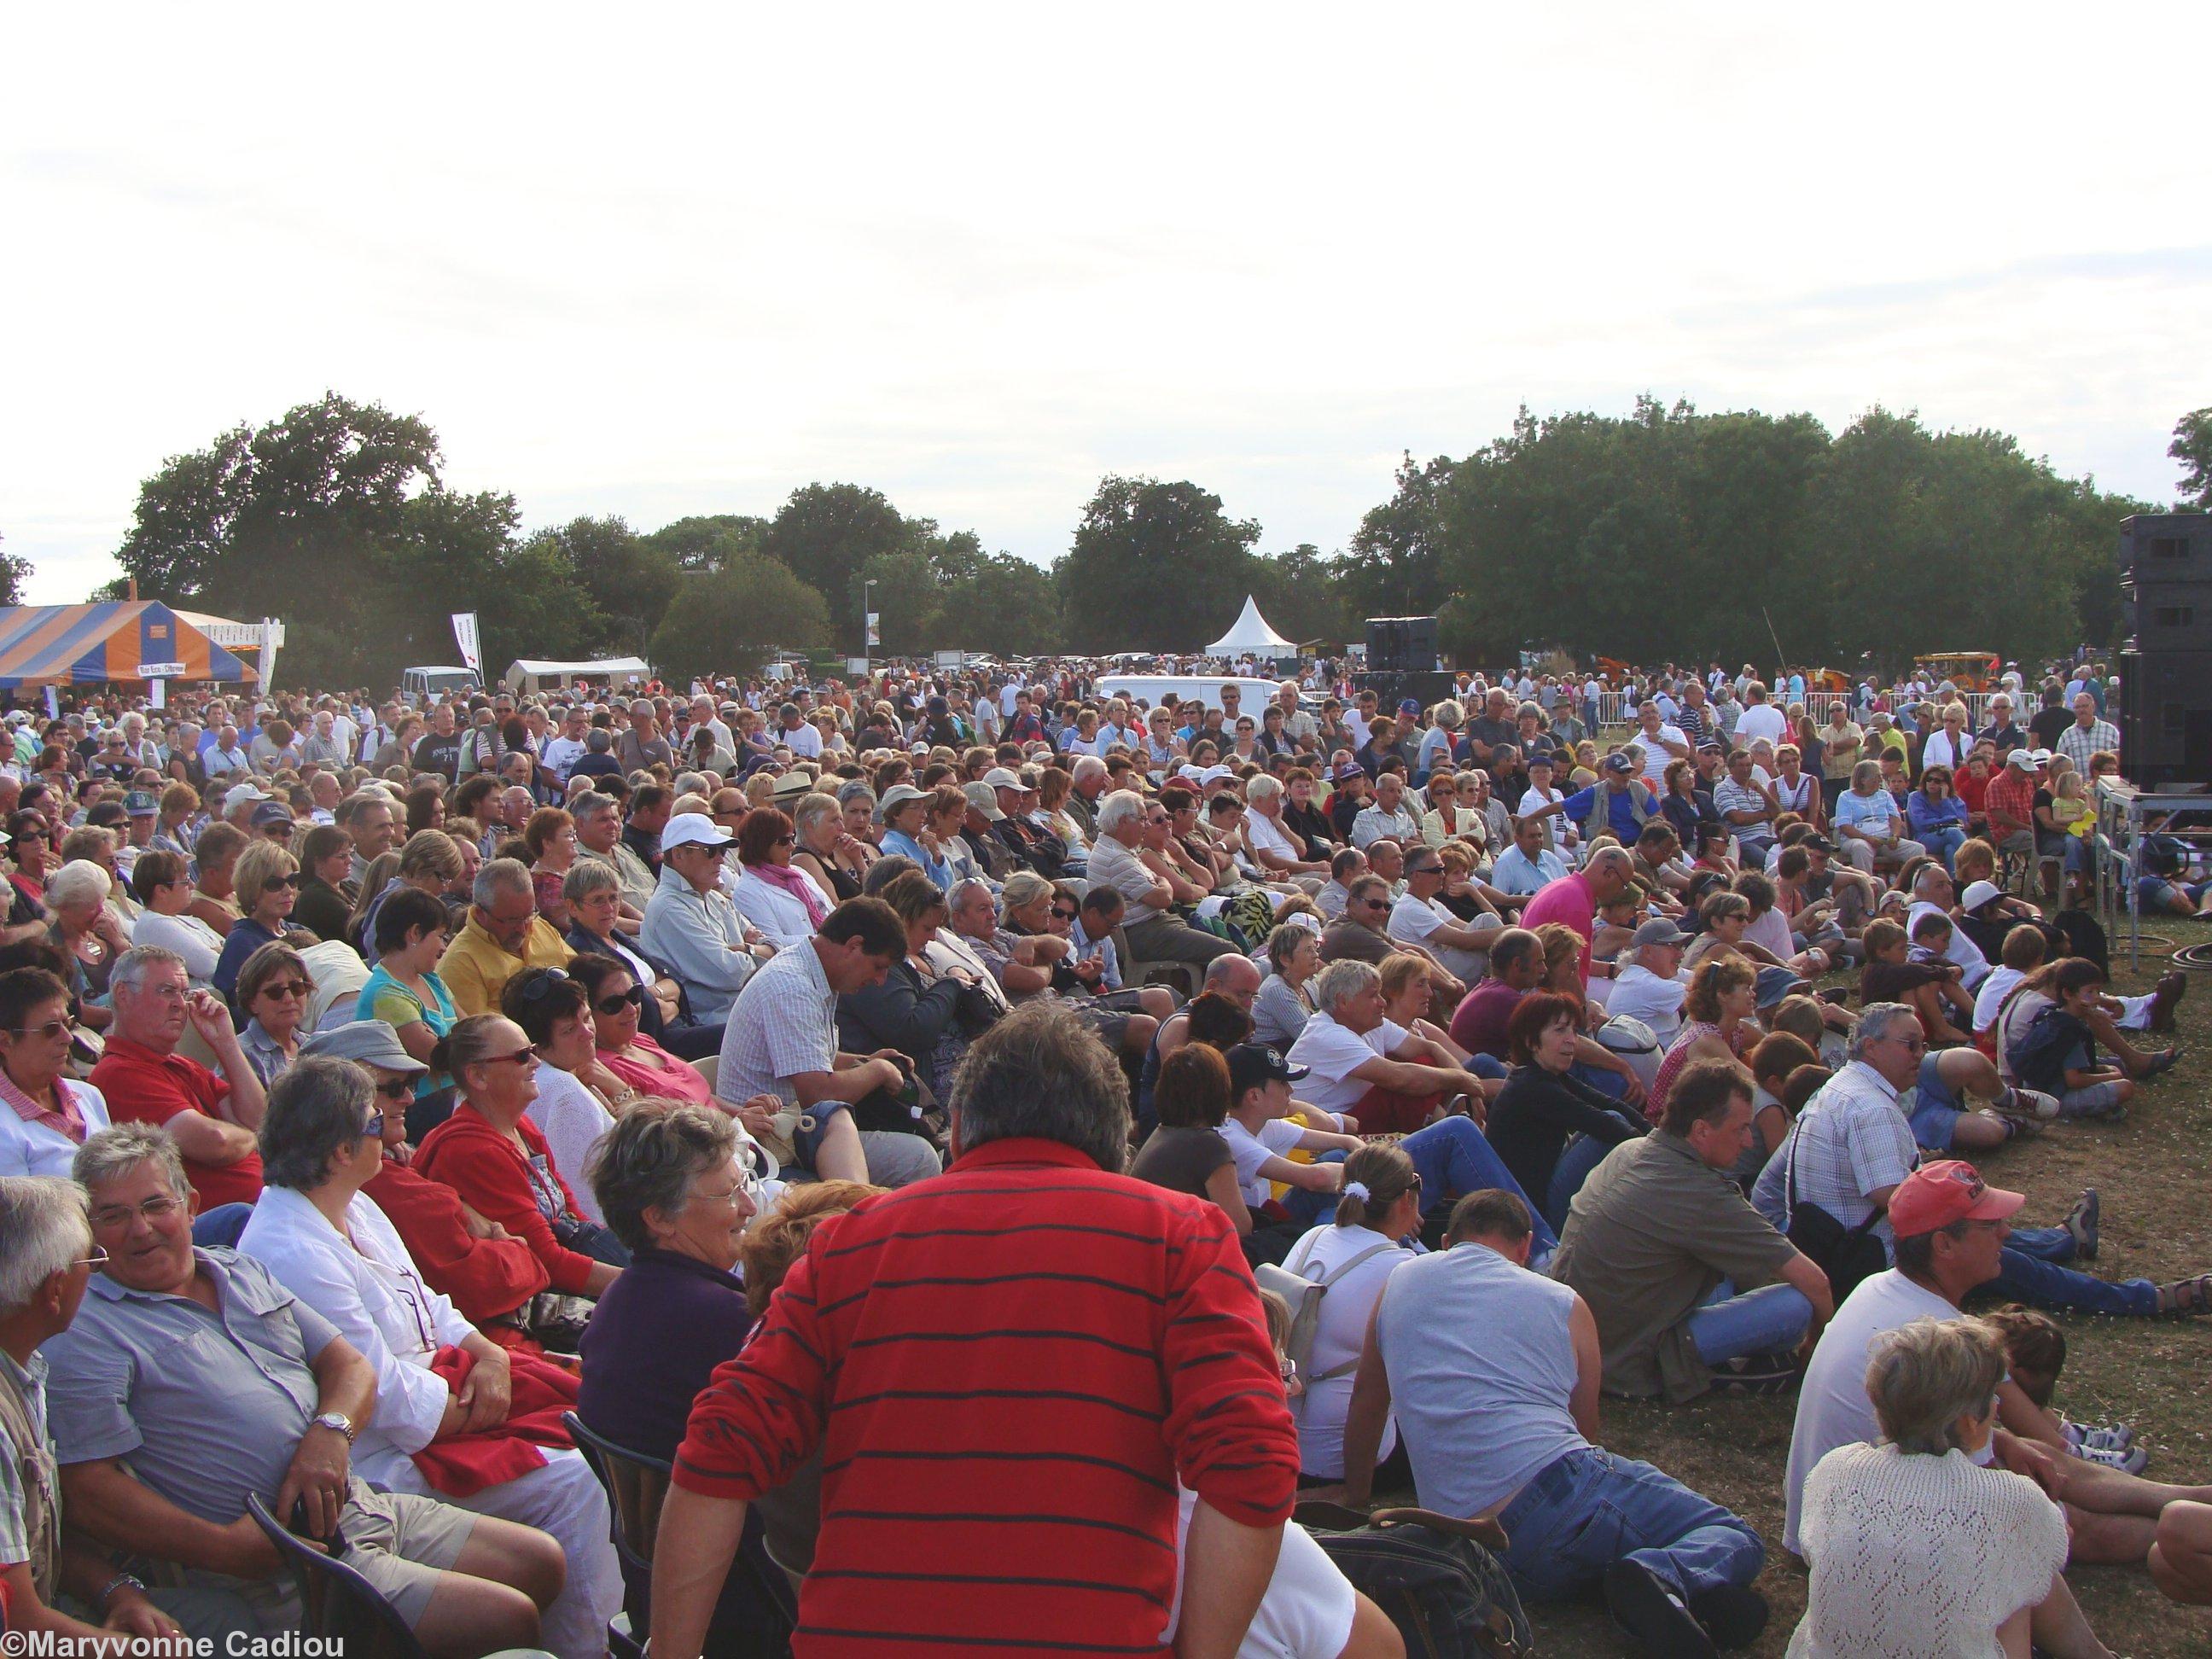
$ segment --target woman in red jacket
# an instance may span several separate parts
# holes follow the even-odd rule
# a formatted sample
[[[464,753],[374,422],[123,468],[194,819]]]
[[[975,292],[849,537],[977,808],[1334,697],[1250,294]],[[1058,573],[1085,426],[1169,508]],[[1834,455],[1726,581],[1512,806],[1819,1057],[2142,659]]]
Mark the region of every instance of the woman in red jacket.
[[[498,1015],[480,1015],[460,1020],[434,1049],[431,1066],[452,1076],[461,1097],[452,1116],[425,1137],[416,1155],[415,1166],[422,1175],[452,1187],[469,1206],[528,1243],[558,1292],[597,1298],[629,1261],[629,1252],[611,1232],[583,1219],[541,1132],[525,1115],[536,1094],[537,1054],[522,1028]]]

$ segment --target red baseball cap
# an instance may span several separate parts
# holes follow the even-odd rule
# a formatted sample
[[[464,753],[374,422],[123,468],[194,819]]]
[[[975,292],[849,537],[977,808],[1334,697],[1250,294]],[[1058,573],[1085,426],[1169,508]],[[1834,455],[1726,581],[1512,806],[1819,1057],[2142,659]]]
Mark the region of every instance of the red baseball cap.
[[[1965,1220],[1991,1220],[2010,1217],[2022,1207],[2026,1200],[2023,1194],[1989,1186],[1971,1164],[1959,1160],[1940,1160],[1922,1165],[1900,1183],[1891,1200],[1888,1215],[1893,1235],[1901,1237],[1928,1234]]]

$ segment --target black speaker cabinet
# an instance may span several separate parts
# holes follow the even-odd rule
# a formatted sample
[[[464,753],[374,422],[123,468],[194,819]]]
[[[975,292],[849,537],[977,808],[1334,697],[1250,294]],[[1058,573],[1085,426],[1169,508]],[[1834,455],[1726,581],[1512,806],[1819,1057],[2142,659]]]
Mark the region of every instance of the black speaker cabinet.
[[[2121,653],[2121,760],[2123,775],[2146,790],[2212,783],[2212,649],[2130,649]]]
[[[1434,671],[1437,664],[1437,619],[1433,616],[1402,617],[1375,617],[1367,619],[1368,666],[1370,671]]]

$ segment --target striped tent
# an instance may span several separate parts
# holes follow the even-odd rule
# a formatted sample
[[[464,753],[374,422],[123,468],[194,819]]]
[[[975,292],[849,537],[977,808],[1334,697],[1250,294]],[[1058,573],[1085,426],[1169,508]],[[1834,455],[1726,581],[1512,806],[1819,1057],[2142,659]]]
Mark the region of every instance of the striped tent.
[[[0,607],[0,690],[52,684],[144,682],[154,677],[192,681],[246,682],[255,677],[234,653],[211,643],[205,633],[158,601],[134,600],[69,605]],[[159,666],[158,676],[144,672]]]

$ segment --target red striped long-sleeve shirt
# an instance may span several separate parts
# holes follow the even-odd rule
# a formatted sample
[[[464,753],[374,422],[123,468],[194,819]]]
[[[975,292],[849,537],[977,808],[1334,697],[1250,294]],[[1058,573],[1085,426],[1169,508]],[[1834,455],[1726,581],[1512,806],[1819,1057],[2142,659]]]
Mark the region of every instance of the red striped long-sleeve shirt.
[[[1298,1468],[1297,1442],[1249,1269],[1224,1215],[1213,1205],[1103,1172],[1075,1149],[1042,1139],[995,1141],[960,1158],[943,1176],[872,1200],[817,1230],[743,1355],[720,1368],[695,1404],[673,1479],[690,1491],[749,1500],[780,1485],[817,1449],[823,1459],[822,1525],[793,1650],[805,1659],[971,1652],[1157,1655],[1175,1589],[1177,1478],[1227,1517],[1255,1527],[1288,1518]]]

